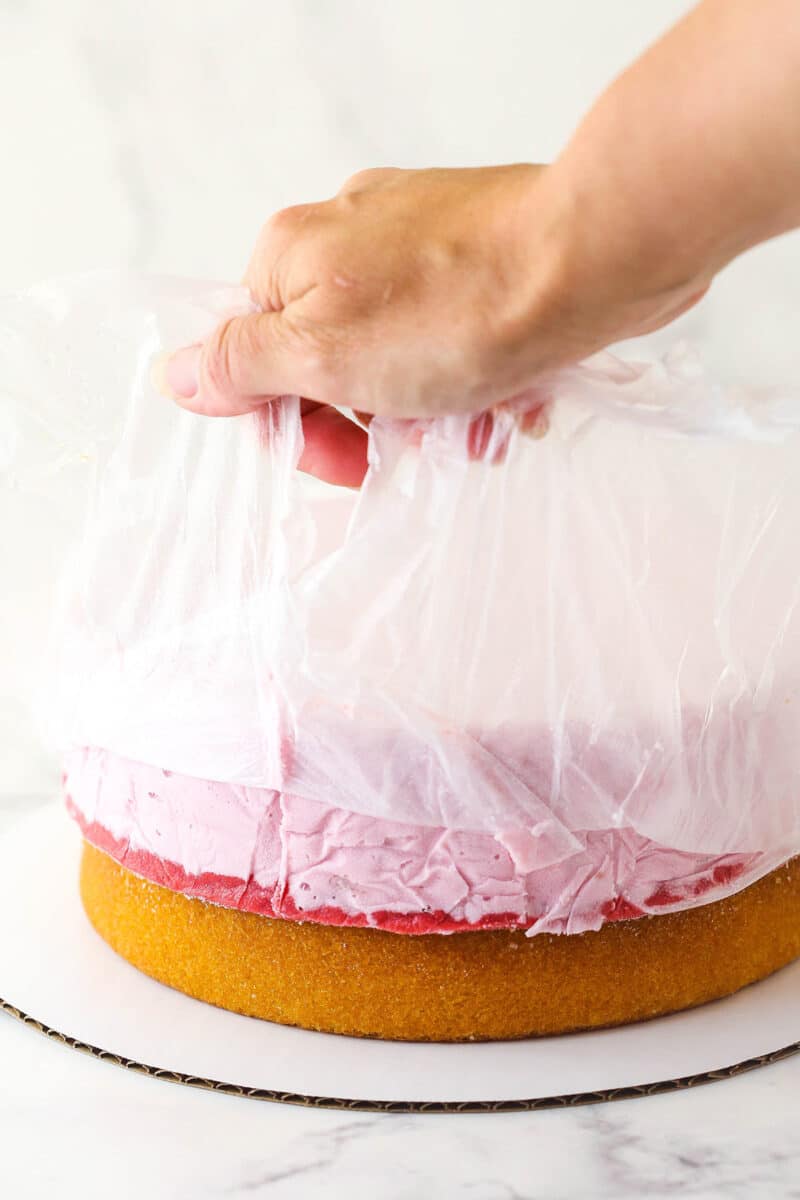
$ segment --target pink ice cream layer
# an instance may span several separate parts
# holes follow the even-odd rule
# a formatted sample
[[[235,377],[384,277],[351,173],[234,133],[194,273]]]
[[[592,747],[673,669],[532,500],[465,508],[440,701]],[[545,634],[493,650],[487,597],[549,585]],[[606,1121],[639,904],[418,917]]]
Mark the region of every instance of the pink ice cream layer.
[[[512,830],[496,834],[422,826],[369,817],[293,795],[188,777],[91,748],[70,754],[65,765],[64,783],[67,805],[86,839],[131,871],[162,886],[211,903],[273,917],[346,926],[368,926],[406,934],[517,927],[537,932],[577,933],[601,927],[605,922],[682,909],[713,901],[748,884],[773,866],[763,854],[704,856],[663,847],[627,828],[574,832],[581,848],[561,861],[538,866],[528,830]]]

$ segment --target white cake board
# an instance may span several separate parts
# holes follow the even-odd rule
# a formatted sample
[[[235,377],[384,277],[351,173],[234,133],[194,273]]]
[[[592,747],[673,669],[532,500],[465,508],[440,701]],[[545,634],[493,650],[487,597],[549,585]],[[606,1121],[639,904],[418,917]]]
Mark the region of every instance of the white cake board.
[[[450,1045],[386,1043],[309,1032],[242,1017],[197,1002],[150,980],[114,954],[92,929],[80,905],[78,890],[79,835],[57,803],[21,820],[0,842],[0,1008],[58,1040],[131,1069],[186,1084],[264,1099],[350,1109],[418,1111],[502,1111],[573,1104],[657,1093],[728,1077],[800,1050],[800,961],[731,998],[685,1013],[618,1029],[517,1042]]]

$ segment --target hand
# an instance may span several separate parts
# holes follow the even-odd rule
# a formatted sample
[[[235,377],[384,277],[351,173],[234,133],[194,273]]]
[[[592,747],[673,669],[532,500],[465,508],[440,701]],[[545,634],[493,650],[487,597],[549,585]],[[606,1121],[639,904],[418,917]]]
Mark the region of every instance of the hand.
[[[542,371],[579,358],[620,336],[674,315],[675,305],[657,296],[640,303],[593,257],[573,253],[583,233],[556,167],[519,165],[468,170],[369,170],[353,177],[333,200],[279,211],[264,227],[244,279],[263,312],[227,321],[204,345],[181,350],[166,364],[163,387],[179,404],[205,415],[237,415],[289,393],[302,396],[306,449],[300,467],[336,483],[358,484],[366,469],[366,433],[331,406],[398,417],[429,417],[445,412],[481,412],[530,388]]]
[[[523,388],[530,377],[511,343],[524,337],[520,322],[545,264],[529,263],[531,238],[526,210],[542,168],[527,165],[476,170],[365,171],[349,180],[334,200],[280,211],[264,227],[244,279],[263,313],[226,322],[204,346],[182,350],[167,367],[166,384],[174,398],[189,409],[210,415],[237,415],[284,394],[302,395],[306,449],[301,466],[336,482],[359,483],[366,467],[366,434],[330,405],[396,416],[427,416],[446,411],[479,411]]]
[[[245,277],[263,312],[224,324],[205,346],[181,350],[164,368],[162,389],[188,408],[214,416],[247,412],[285,393],[304,398],[305,453],[301,466],[336,482],[357,483],[365,470],[365,433],[330,406],[405,417],[485,410],[528,389],[542,372],[579,359],[613,342],[658,328],[698,302],[717,272],[741,252],[800,224],[800,161],[796,123],[800,98],[800,25],[796,0],[703,0],[602,95],[552,167],[524,165],[473,170],[369,171],[356,175],[331,201],[284,210],[267,223]]]

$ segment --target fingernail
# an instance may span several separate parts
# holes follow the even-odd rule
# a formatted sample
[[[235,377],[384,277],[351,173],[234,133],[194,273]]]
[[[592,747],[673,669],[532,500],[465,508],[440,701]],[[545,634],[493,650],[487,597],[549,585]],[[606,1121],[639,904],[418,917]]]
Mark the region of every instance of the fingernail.
[[[534,439],[540,439],[547,435],[550,425],[548,408],[545,404],[539,408],[531,411],[523,416],[520,425],[522,433]]]
[[[199,370],[202,351],[202,345],[193,345],[179,350],[173,353],[162,353],[154,359],[151,370],[151,375],[155,388],[170,399],[179,401],[192,399],[198,391],[199,383]]]

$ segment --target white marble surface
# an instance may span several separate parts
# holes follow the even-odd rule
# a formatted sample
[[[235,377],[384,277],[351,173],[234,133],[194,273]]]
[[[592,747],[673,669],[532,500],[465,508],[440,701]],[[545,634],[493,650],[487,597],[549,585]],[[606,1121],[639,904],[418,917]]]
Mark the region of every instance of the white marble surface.
[[[734,1079],[676,1094],[573,1109],[497,1115],[376,1115],[310,1110],[227,1097],[145,1078],[83,1056],[0,1014],[0,1196],[15,1200],[37,1200],[54,1195],[85,1200],[141,1200],[206,1200],[268,1196],[272,1200],[301,1200],[322,1194],[330,1200],[421,1200],[430,1196],[486,1200],[636,1200],[646,1195],[738,1200],[800,1196],[800,1056]],[[0,838],[8,824],[35,801],[0,802]]]
[[[687,1],[494,0],[228,0],[223,4],[194,0],[1,0],[0,7],[0,162],[0,291],[99,265],[236,279],[261,221],[277,206],[330,194],[355,169],[372,165],[454,165],[553,157],[593,95],[688,5]],[[665,1196],[753,1198],[800,1196],[800,1058],[695,1092],[593,1108],[489,1117],[385,1117],[298,1110],[231,1099],[154,1082],[81,1057],[0,1016],[0,1196],[18,1200],[48,1196],[190,1198],[251,1196],[407,1200],[433,1196],[499,1200]],[[705,303],[662,341],[688,332],[726,373],[763,381],[797,377],[796,322],[800,243],[795,235],[749,255],[719,281]],[[5,573],[0,581],[0,793],[45,790],[54,772],[23,711],[24,636],[33,636],[51,585],[39,546],[46,513],[27,513],[24,524],[2,525]]]

